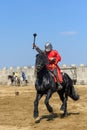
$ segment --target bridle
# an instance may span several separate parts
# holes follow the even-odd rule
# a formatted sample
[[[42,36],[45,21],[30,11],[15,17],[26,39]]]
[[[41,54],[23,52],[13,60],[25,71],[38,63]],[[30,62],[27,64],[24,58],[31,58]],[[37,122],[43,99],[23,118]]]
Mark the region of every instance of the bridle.
[[[40,72],[46,65],[37,65],[36,67],[35,65],[36,72]]]

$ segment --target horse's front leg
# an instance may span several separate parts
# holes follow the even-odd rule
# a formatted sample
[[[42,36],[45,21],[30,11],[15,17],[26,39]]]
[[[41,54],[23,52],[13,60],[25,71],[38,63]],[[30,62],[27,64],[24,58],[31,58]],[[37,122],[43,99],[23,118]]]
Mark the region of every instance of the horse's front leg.
[[[52,94],[51,90],[49,90],[45,99],[45,102],[44,102],[46,106],[48,111],[51,113],[53,112],[53,109],[49,103],[49,100]]]
[[[34,102],[34,118],[38,118],[39,115],[38,108],[39,101],[43,95],[42,94],[38,94],[37,92],[36,97],[36,98]]]

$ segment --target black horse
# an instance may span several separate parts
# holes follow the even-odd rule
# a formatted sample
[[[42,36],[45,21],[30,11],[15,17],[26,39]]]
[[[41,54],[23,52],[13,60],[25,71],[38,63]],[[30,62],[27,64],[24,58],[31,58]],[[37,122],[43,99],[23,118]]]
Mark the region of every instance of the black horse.
[[[16,78],[12,75],[8,75],[8,80],[12,81],[11,82],[11,85],[20,86],[20,79],[18,77]]]
[[[14,76],[10,75],[8,75],[8,81],[9,79],[11,81],[11,85],[13,85],[15,81]]]
[[[35,64],[36,76],[35,86],[36,90],[36,97],[34,103],[34,118],[37,119],[38,119],[39,115],[38,108],[39,101],[44,94],[46,95],[45,102],[44,102],[46,106],[48,111],[52,113],[53,112],[53,108],[52,107],[49,103],[49,100],[54,92],[57,92],[62,102],[62,104],[60,110],[61,110],[65,113],[62,114],[65,116],[67,116],[68,112],[67,114],[67,104],[68,96],[72,98],[73,100],[77,101],[79,99],[79,95],[77,94],[76,93],[75,89],[73,85],[73,83],[71,79],[68,75],[69,74],[63,73],[62,72],[63,81],[62,86],[64,87],[60,90],[57,90],[57,86],[58,87],[54,80],[54,76],[52,74],[47,68],[46,66],[48,62],[47,56],[45,54],[41,53],[40,53],[36,55],[36,60]]]

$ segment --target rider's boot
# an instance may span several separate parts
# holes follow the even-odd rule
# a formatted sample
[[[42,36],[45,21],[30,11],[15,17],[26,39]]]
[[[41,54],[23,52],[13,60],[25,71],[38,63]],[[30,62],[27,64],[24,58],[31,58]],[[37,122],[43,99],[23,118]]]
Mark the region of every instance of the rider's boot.
[[[57,89],[60,90],[63,88],[63,87],[59,81],[58,75],[56,75],[57,85]]]
[[[58,90],[60,90],[64,87],[58,82],[57,82],[58,88]]]

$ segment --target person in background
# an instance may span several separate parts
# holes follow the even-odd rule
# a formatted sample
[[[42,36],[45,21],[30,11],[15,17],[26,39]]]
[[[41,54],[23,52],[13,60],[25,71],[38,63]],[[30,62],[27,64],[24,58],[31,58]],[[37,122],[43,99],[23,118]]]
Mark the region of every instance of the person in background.
[[[24,72],[22,70],[22,76],[24,82],[26,80],[26,76]]]
[[[58,90],[61,90],[63,86],[61,84],[63,81],[61,71],[59,65],[58,67],[58,63],[61,61],[61,57],[57,50],[53,50],[52,44],[49,42],[48,41],[45,45],[45,49],[43,52],[38,46],[37,47],[35,43],[33,46],[33,48],[37,50],[37,52],[46,54],[48,58],[48,62],[49,61],[47,65],[47,69],[51,71],[54,75],[56,78],[56,83],[58,87]]]
[[[15,80],[17,80],[19,76],[18,72],[13,72],[13,76]]]

